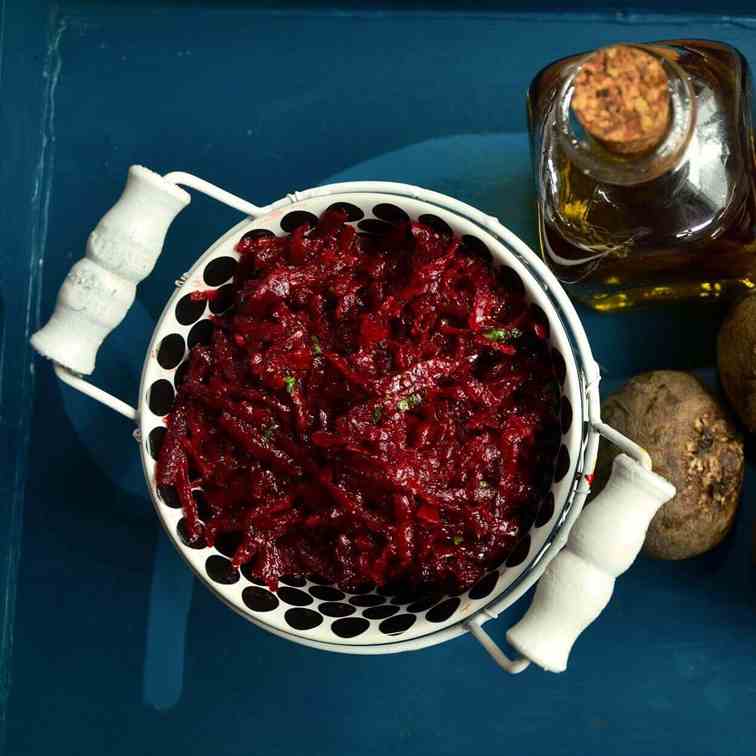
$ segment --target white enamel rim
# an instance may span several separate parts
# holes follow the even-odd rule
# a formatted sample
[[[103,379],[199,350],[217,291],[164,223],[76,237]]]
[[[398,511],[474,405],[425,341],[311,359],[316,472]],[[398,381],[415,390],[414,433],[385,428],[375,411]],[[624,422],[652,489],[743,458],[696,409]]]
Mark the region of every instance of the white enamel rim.
[[[142,437],[140,451],[151,497],[165,530],[189,565],[217,596],[245,618],[278,635],[312,647],[341,652],[367,654],[396,652],[428,646],[461,635],[470,623],[482,624],[511,604],[532,586],[565,542],[570,529],[580,511],[589,487],[583,477],[594,469],[599,436],[593,426],[600,421],[597,385],[599,376],[582,325],[565,292],[538,256],[496,219],[452,198],[417,187],[383,182],[356,182],[320,187],[291,195],[259,211],[262,215],[242,221],[220,238],[200,257],[185,277],[185,284],[172,294],[156,327],[145,360],[139,392],[138,419]],[[280,234],[279,220],[291,210],[304,210],[318,214],[333,202],[350,202],[362,208],[370,218],[369,209],[380,202],[395,203],[414,216],[426,211],[444,219],[457,233],[474,235],[484,241],[498,261],[518,272],[532,301],[541,307],[550,322],[551,340],[564,357],[567,373],[563,390],[573,409],[574,419],[565,443],[570,453],[570,470],[557,486],[553,519],[532,533],[531,549],[527,558],[517,567],[505,569],[493,593],[477,601],[468,600],[445,623],[432,624],[419,615],[413,627],[395,639],[372,630],[353,639],[341,639],[329,630],[331,620],[309,631],[295,631],[279,618],[286,606],[264,614],[252,613],[241,600],[242,589],[250,585],[243,576],[233,585],[220,585],[207,578],[203,563],[214,550],[188,548],[176,537],[176,526],[182,512],[166,507],[158,497],[154,482],[154,463],[146,448],[148,432],[157,423],[148,408],[146,392],[154,380],[173,375],[174,371],[161,369],[155,358],[156,348],[166,333],[177,332],[185,336],[192,326],[182,326],[174,320],[175,303],[192,289],[208,289],[201,276],[207,263],[216,257],[237,256],[233,249],[240,236],[253,228],[267,228]]]

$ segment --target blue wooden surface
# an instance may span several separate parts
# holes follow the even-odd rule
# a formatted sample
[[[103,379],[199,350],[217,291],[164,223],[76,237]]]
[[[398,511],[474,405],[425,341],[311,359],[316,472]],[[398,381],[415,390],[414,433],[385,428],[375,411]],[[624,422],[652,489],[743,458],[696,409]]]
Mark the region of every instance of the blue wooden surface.
[[[749,561],[754,487],[752,444],[743,505],[733,537],[710,555],[683,563],[640,562],[621,580],[610,608],[577,644],[569,671],[558,677],[534,670],[512,679],[495,668],[467,636],[420,653],[370,658],[324,654],[287,643],[248,625],[195,584],[160,531],[145,495],[136,450],[127,422],[57,384],[47,364],[34,361],[25,345],[28,334],[50,311],[62,276],[82,250],[88,231],[119,193],[128,165],[137,161],[158,170],[187,169],[261,203],[331,179],[368,178],[409,181],[447,192],[498,215],[525,239],[534,242],[531,182],[524,125],[523,93],[535,70],[553,58],[608,42],[682,36],[717,38],[735,44],[756,64],[756,20],[614,12],[619,4],[593,5],[591,15],[500,12],[501,3],[482,3],[462,14],[452,2],[399,10],[397,4],[284,7],[280,4],[142,3],[111,5],[33,0],[3,6],[2,108],[3,180],[0,320],[3,474],[0,484],[0,710],[7,754],[186,753],[260,754],[491,754],[756,754],[756,570]],[[719,307],[680,307],[615,316],[581,312],[609,386],[640,370],[665,367],[711,371]],[[177,277],[237,216],[198,197],[172,229],[164,255],[123,325],[101,351],[96,379],[132,402],[151,325]],[[523,608],[515,608],[491,626],[499,638]],[[742,15],[749,4],[734,2],[717,10]],[[712,9],[693,2],[695,13]]]

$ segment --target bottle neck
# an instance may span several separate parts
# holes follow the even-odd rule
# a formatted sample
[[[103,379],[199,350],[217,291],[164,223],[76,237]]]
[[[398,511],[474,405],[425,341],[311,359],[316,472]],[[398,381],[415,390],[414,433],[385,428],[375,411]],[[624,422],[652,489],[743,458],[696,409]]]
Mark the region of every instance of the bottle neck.
[[[555,122],[557,138],[569,161],[581,171],[602,183],[629,186],[649,181],[674,170],[680,164],[694,129],[696,117],[696,99],[688,75],[673,59],[674,51],[647,45],[634,45],[658,59],[668,76],[671,116],[667,132],[658,145],[648,152],[640,155],[622,155],[611,151],[584,131],[572,113],[571,104],[574,91],[574,81],[583,59],[578,60],[568,68],[556,103]]]

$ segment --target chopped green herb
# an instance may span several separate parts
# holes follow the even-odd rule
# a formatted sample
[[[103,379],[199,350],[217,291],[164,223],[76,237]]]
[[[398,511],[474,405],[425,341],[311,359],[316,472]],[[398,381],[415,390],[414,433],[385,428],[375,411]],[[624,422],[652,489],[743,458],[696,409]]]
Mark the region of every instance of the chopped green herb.
[[[263,428],[262,433],[263,438],[267,441],[270,441],[277,427],[275,424],[271,424],[271,425]]]
[[[322,353],[322,349],[319,340],[317,336],[313,336],[311,340],[312,346],[313,351],[315,355],[319,355]]]
[[[422,403],[422,398],[418,393],[414,393],[400,400],[397,404],[397,409],[400,411],[406,411],[415,407]]]
[[[378,424],[382,416],[382,409],[379,405],[373,408],[372,417],[374,424]]]
[[[523,332],[517,328],[512,328],[510,329],[492,329],[484,333],[484,337],[494,342],[509,343],[521,337]]]
[[[296,378],[292,376],[284,376],[284,382],[287,392],[291,394],[293,393],[296,386]]]
[[[453,537],[453,541],[454,545],[461,545],[464,541],[464,539],[462,535],[458,534]]]

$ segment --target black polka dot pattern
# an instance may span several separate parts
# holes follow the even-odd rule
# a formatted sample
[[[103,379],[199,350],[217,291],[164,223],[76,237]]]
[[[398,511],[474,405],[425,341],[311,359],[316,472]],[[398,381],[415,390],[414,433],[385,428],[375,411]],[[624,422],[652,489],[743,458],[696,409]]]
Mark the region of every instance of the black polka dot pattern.
[[[464,235],[462,238],[462,243],[461,252],[476,257],[488,263],[490,263],[493,259],[492,255],[486,244],[477,237],[470,235]]]
[[[353,591],[354,594],[364,594],[372,592],[375,588],[375,585],[372,583],[366,583],[356,587]]]
[[[386,203],[380,203],[373,208],[373,213],[377,218],[390,224],[409,223],[410,219],[408,214],[402,209],[394,204]]]
[[[511,567],[518,566],[524,562],[528,555],[530,550],[531,540],[529,535],[525,535],[522,539],[516,546],[506,561],[506,566]]]
[[[298,607],[287,610],[284,616],[286,623],[291,627],[297,630],[303,631],[313,629],[318,626],[323,622],[323,616],[319,613],[310,609]]]
[[[389,582],[385,585],[377,588],[377,592],[383,595],[387,596],[392,597],[396,595],[400,592],[400,587]]]
[[[189,368],[189,360],[187,359],[179,365],[174,374],[174,383],[176,387],[180,387],[185,380],[186,374]]]
[[[200,534],[195,536],[194,538],[190,537],[185,518],[181,518],[177,525],[177,533],[182,543],[188,547],[194,549],[201,549],[206,547],[206,542],[204,536]]]
[[[421,598],[407,606],[407,612],[420,613],[425,611],[436,604],[441,600],[442,596],[437,594],[433,594]]]
[[[442,602],[428,611],[425,616],[428,621],[434,623],[441,623],[446,621],[452,616],[459,606],[461,602],[460,598],[456,597],[452,597]]]
[[[553,492],[549,492],[544,499],[540,507],[534,523],[535,527],[541,527],[550,521],[554,513],[555,501]]]
[[[566,396],[562,396],[561,402],[560,413],[561,430],[563,434],[566,434],[569,430],[571,426],[573,417],[572,407]]]
[[[344,202],[337,202],[328,207],[327,212],[334,211],[338,211],[344,213],[348,222],[352,222],[360,220],[364,217],[363,211],[358,207],[350,203]]]
[[[163,426],[158,426],[151,430],[148,436],[147,446],[150,456],[155,460],[157,460],[166,432],[166,428]]]
[[[204,282],[209,286],[219,286],[227,282],[233,277],[237,264],[237,260],[229,255],[212,259],[206,266],[203,273]]]
[[[307,593],[296,588],[285,586],[281,586],[278,591],[278,597],[287,604],[294,606],[305,606],[313,603],[313,598]]]
[[[213,314],[221,314],[230,308],[233,303],[233,284],[227,284],[217,289],[217,293],[214,299],[209,300],[209,308]]]
[[[545,313],[541,307],[534,303],[530,307],[532,317],[534,321],[533,327],[540,338],[548,338],[550,331],[550,327],[548,319]]]
[[[316,598],[326,601],[339,601],[344,599],[345,595],[343,592],[330,586],[320,585],[316,585],[309,588],[309,592]]]
[[[439,234],[452,237],[453,233],[451,227],[442,219],[435,215],[431,214],[423,214],[418,217],[419,222],[428,226]]]
[[[496,270],[496,277],[499,282],[508,289],[514,292],[524,294],[525,288],[521,278],[515,270],[507,266],[499,266]]]
[[[238,532],[230,532],[228,533],[222,533],[217,536],[214,545],[217,551],[229,558],[233,557],[234,554],[242,541],[242,534]]]
[[[286,585],[294,587],[304,587],[306,584],[306,579],[300,576],[294,575],[284,575],[279,578],[280,582]]]
[[[157,488],[159,496],[163,503],[170,508],[178,509],[182,507],[176,490],[171,486],[161,486]]]
[[[377,219],[363,219],[358,224],[359,229],[368,233],[368,234],[381,235],[388,233],[392,228],[391,224],[385,222]]]
[[[330,617],[345,617],[353,614],[357,611],[355,607],[345,603],[335,602],[325,602],[318,605],[318,610],[323,614]]]
[[[161,417],[166,415],[171,411],[175,397],[173,385],[169,380],[161,379],[154,382],[149,390],[148,405],[151,412],[156,415]]]
[[[178,301],[175,308],[175,316],[177,321],[182,325],[188,326],[198,321],[204,312],[206,303],[205,300],[196,300],[192,298],[191,294],[187,294]]]
[[[205,522],[211,517],[211,511],[208,502],[203,492],[199,490],[195,490],[193,493],[193,497],[196,502],[199,519]]]
[[[379,631],[384,634],[389,635],[396,635],[404,632],[410,628],[415,622],[417,618],[415,614],[399,614],[381,622],[379,626]]]
[[[307,578],[310,582],[320,586],[330,586],[330,580],[324,579],[323,577],[316,575],[308,575]]]
[[[172,333],[163,338],[158,349],[156,357],[159,365],[166,370],[171,370],[177,367],[181,362],[185,353],[185,342],[183,338],[180,334]]]
[[[469,598],[476,600],[484,598],[490,595],[494,589],[499,579],[499,572],[493,571],[482,578],[469,592]]]
[[[562,444],[557,455],[555,466],[554,478],[555,482],[561,481],[566,475],[569,470],[570,462],[569,453],[565,445]]]
[[[385,603],[386,598],[377,594],[367,594],[365,595],[361,595],[350,598],[350,603],[358,607],[370,607]]]
[[[199,344],[206,345],[210,343],[214,326],[212,321],[208,319],[204,319],[193,325],[187,337],[187,343],[190,350]]]
[[[242,240],[252,240],[262,238],[270,238],[276,236],[271,230],[263,228],[257,228],[249,231],[242,236]]]
[[[251,563],[247,563],[241,566],[241,571],[243,575],[248,581],[253,583],[258,586],[264,586],[265,583],[252,573],[252,568]]]
[[[318,220],[317,216],[312,213],[305,211],[298,210],[287,213],[282,219],[280,223],[282,229],[287,232],[291,232],[303,225],[315,226]]]
[[[395,605],[388,604],[380,606],[368,608],[363,611],[363,616],[371,620],[381,620],[389,617],[400,611],[400,607]]]
[[[552,363],[555,375],[561,384],[564,384],[566,377],[566,364],[561,352],[554,348],[552,351]]]
[[[242,593],[242,600],[249,609],[254,612],[267,612],[275,610],[279,605],[278,599],[274,594],[269,591],[257,586],[248,586]]]
[[[235,584],[239,579],[239,570],[234,567],[229,560],[222,556],[218,555],[212,555],[206,560],[205,569],[210,579],[217,583],[228,585]]]
[[[330,629],[338,636],[342,638],[353,638],[363,633],[369,628],[370,624],[368,620],[358,617],[348,617],[350,618],[339,619],[333,622]]]
[[[404,594],[400,593],[390,598],[390,602],[397,605],[401,606],[405,606],[412,603],[417,600],[417,593],[409,594]]]

